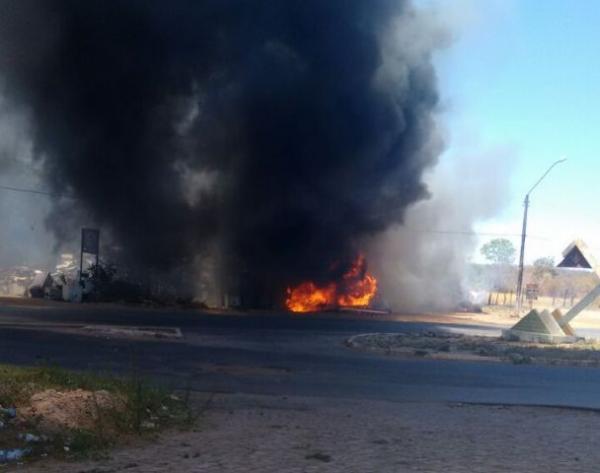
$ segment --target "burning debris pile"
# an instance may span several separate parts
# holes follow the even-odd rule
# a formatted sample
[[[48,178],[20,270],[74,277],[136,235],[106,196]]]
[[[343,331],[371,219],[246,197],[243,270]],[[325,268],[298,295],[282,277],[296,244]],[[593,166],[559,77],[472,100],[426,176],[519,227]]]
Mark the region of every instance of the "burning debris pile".
[[[213,287],[224,286],[229,273],[245,274],[259,300],[292,304],[307,292],[314,301],[303,307],[369,304],[377,285],[361,257],[355,273],[351,262],[364,248],[361,241],[403,221],[407,206],[428,196],[421,174],[435,163],[441,149],[434,119],[439,96],[431,56],[443,37],[409,0],[204,1],[164,0],[93,2],[66,0],[4,0],[0,17],[0,79],[6,102],[27,112],[32,141],[51,191],[61,196],[67,188],[70,198],[57,197],[49,224],[60,242],[89,222],[103,229],[122,250],[124,264],[168,272],[180,267],[200,266],[199,273],[216,260]],[[340,276],[332,279],[330,268],[338,262]]]
[[[286,307],[293,312],[306,312],[343,307],[367,307],[377,292],[377,279],[367,271],[366,259],[360,254],[350,269],[342,275],[340,280],[327,283],[319,286],[311,281],[307,281],[287,290]]]

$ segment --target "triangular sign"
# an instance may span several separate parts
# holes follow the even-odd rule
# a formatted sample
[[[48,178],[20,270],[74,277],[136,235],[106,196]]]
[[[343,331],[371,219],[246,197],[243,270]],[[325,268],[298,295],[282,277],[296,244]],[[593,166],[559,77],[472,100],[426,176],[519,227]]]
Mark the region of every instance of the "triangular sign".
[[[577,242],[573,242],[563,253],[563,259],[558,265],[558,267],[565,268],[579,268],[592,269],[594,266],[590,256],[586,257],[585,252],[587,253],[585,246],[583,250]]]

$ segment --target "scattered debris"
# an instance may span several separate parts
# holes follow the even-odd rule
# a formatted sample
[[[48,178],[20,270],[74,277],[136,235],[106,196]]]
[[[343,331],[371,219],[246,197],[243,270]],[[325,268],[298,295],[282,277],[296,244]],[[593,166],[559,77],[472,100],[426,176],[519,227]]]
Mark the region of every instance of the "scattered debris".
[[[469,300],[463,300],[458,303],[455,308],[455,312],[472,313],[483,313],[482,308],[480,303],[475,303]]]
[[[0,463],[14,462],[20,460],[30,452],[30,449],[15,448],[15,449],[0,450]]]
[[[9,418],[15,418],[17,413],[16,408],[12,407],[4,408],[5,407],[0,407],[0,416],[6,417]]]
[[[514,364],[527,364],[532,362],[531,358],[527,356],[525,356],[519,353],[509,353],[508,355],[508,359]]]
[[[316,460],[327,463],[331,461],[332,459],[330,455],[319,452],[316,452],[316,453],[308,455],[305,456],[306,459],[312,460]]]
[[[42,298],[46,297],[50,295],[53,284],[53,280],[49,273],[41,272],[35,273],[35,275],[31,284],[28,289],[30,297],[35,298]]]
[[[46,442],[50,439],[47,436],[43,435],[37,435],[30,433],[22,433],[18,435],[19,439],[27,443],[39,443]]]

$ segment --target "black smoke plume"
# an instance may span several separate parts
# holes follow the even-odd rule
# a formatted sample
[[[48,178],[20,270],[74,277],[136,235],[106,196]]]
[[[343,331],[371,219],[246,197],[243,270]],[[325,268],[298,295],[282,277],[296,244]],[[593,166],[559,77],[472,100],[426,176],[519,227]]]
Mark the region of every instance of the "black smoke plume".
[[[67,192],[75,200],[60,200],[48,222],[59,236],[81,224],[64,218],[81,208],[113,236],[137,265],[168,270],[190,260],[216,241],[233,270],[247,271],[259,285],[277,289],[307,278],[320,280],[345,271],[359,250],[359,240],[402,221],[407,205],[428,196],[420,176],[436,159],[434,114],[438,99],[431,55],[433,44],[410,2],[395,0],[0,0],[0,93],[29,113],[34,146],[52,192]]]

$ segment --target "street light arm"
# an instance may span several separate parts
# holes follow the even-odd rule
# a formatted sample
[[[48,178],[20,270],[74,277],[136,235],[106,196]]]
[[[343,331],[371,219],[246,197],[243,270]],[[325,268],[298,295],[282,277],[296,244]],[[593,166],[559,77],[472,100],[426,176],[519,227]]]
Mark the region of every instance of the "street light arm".
[[[539,179],[530,189],[525,196],[524,206],[523,227],[522,227],[520,252],[516,294],[516,311],[518,316],[520,314],[522,301],[524,264],[525,244],[527,228],[527,219],[529,203],[529,197],[532,191],[537,187],[556,165],[566,161],[566,158],[562,158],[553,163]]]
[[[551,171],[555,166],[566,161],[567,159],[565,158],[561,158],[563,159],[558,160],[551,165],[546,171],[539,179],[530,189],[525,196],[529,196],[532,192],[543,180]]]

